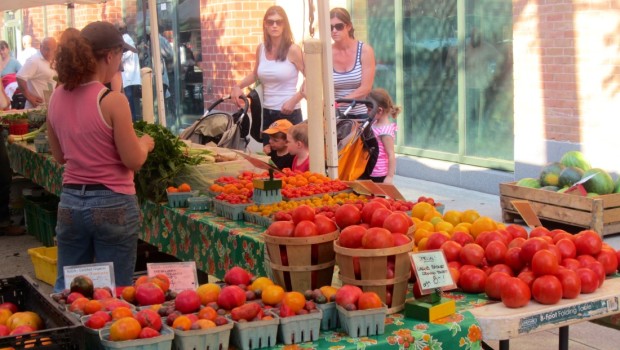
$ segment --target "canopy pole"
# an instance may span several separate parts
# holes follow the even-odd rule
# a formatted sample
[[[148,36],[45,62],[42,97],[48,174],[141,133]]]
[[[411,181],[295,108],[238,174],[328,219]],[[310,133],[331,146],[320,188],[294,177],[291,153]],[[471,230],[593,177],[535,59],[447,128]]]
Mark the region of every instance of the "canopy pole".
[[[153,72],[155,76],[157,103],[159,125],[166,126],[165,103],[163,88],[163,79],[161,61],[161,55],[159,41],[159,33],[157,9],[156,4],[156,0],[148,0],[150,19],[150,27],[151,55],[153,62]]]
[[[322,73],[323,77],[322,81],[323,85],[323,111],[325,130],[325,139],[327,151],[326,156],[327,176],[335,180],[338,176],[338,160],[337,137],[336,120],[334,98],[333,73],[333,65],[329,11],[329,0],[317,0],[318,12],[319,35],[321,39],[322,47]],[[312,75],[312,72],[306,69],[306,76]]]
[[[153,72],[151,68],[147,67],[143,67],[140,71],[141,75],[142,93],[142,118],[145,122],[150,123],[154,123],[153,98],[152,80]]]
[[[306,94],[308,117],[308,134],[310,158],[310,172],[325,174],[325,153],[324,130],[324,123],[322,102],[323,98],[323,88],[321,76],[313,72],[322,72],[322,58],[321,54],[322,50],[321,41],[318,39],[310,38],[304,42],[304,61],[306,76]]]

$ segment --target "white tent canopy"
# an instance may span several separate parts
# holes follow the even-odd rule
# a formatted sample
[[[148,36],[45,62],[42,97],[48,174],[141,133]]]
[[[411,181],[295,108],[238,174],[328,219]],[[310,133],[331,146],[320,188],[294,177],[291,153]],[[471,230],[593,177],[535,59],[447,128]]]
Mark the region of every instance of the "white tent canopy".
[[[0,0],[0,11],[5,11],[14,10],[33,7],[37,7],[49,5],[54,5],[71,3],[82,4],[95,4],[104,2],[107,0]]]

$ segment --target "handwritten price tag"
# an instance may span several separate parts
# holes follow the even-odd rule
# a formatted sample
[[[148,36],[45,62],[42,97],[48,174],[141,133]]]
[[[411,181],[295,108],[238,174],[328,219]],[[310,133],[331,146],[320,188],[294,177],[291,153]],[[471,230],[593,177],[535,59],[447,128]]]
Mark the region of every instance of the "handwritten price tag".
[[[65,288],[69,290],[72,280],[79,275],[84,275],[90,278],[93,282],[94,287],[98,288],[105,287],[110,287],[114,297],[115,295],[115,284],[113,262],[108,262],[106,263],[101,263],[67,266],[63,267],[63,271],[65,282]]]
[[[437,289],[446,290],[456,288],[448,267],[445,256],[442,250],[430,250],[416,253],[409,253],[410,259],[414,269],[421,292],[423,295],[431,293]]]
[[[190,262],[157,263],[147,263],[147,273],[150,278],[158,274],[166,274],[170,280],[170,289],[173,291],[178,292],[189,289],[195,290],[198,286],[198,282],[196,266],[195,262]]]

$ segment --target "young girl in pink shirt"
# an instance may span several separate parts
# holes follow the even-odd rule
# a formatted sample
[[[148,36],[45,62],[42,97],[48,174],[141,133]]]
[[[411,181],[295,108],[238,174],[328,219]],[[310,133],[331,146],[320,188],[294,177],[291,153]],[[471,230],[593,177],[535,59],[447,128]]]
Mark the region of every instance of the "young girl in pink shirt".
[[[395,143],[395,134],[397,127],[395,121],[401,110],[399,106],[394,106],[392,99],[386,90],[378,87],[370,92],[369,98],[374,100],[377,104],[377,109],[372,126],[373,133],[378,142],[378,156],[376,164],[369,178],[375,182],[380,182],[390,184],[392,183],[396,168],[394,147]]]

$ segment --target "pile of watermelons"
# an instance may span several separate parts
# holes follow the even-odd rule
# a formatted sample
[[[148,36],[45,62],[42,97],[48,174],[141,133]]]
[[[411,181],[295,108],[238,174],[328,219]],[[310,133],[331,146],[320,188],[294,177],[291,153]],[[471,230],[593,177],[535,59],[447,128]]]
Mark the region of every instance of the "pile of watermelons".
[[[592,168],[581,152],[577,151],[569,151],[562,156],[559,162],[553,162],[546,165],[542,170],[538,179],[532,178],[522,178],[517,183],[518,186],[540,189],[562,193],[569,189],[572,185],[584,178],[592,174],[596,174],[595,176],[586,181],[583,185],[589,196],[594,196],[615,193],[620,193],[620,178],[614,181],[608,172],[599,168]]]

